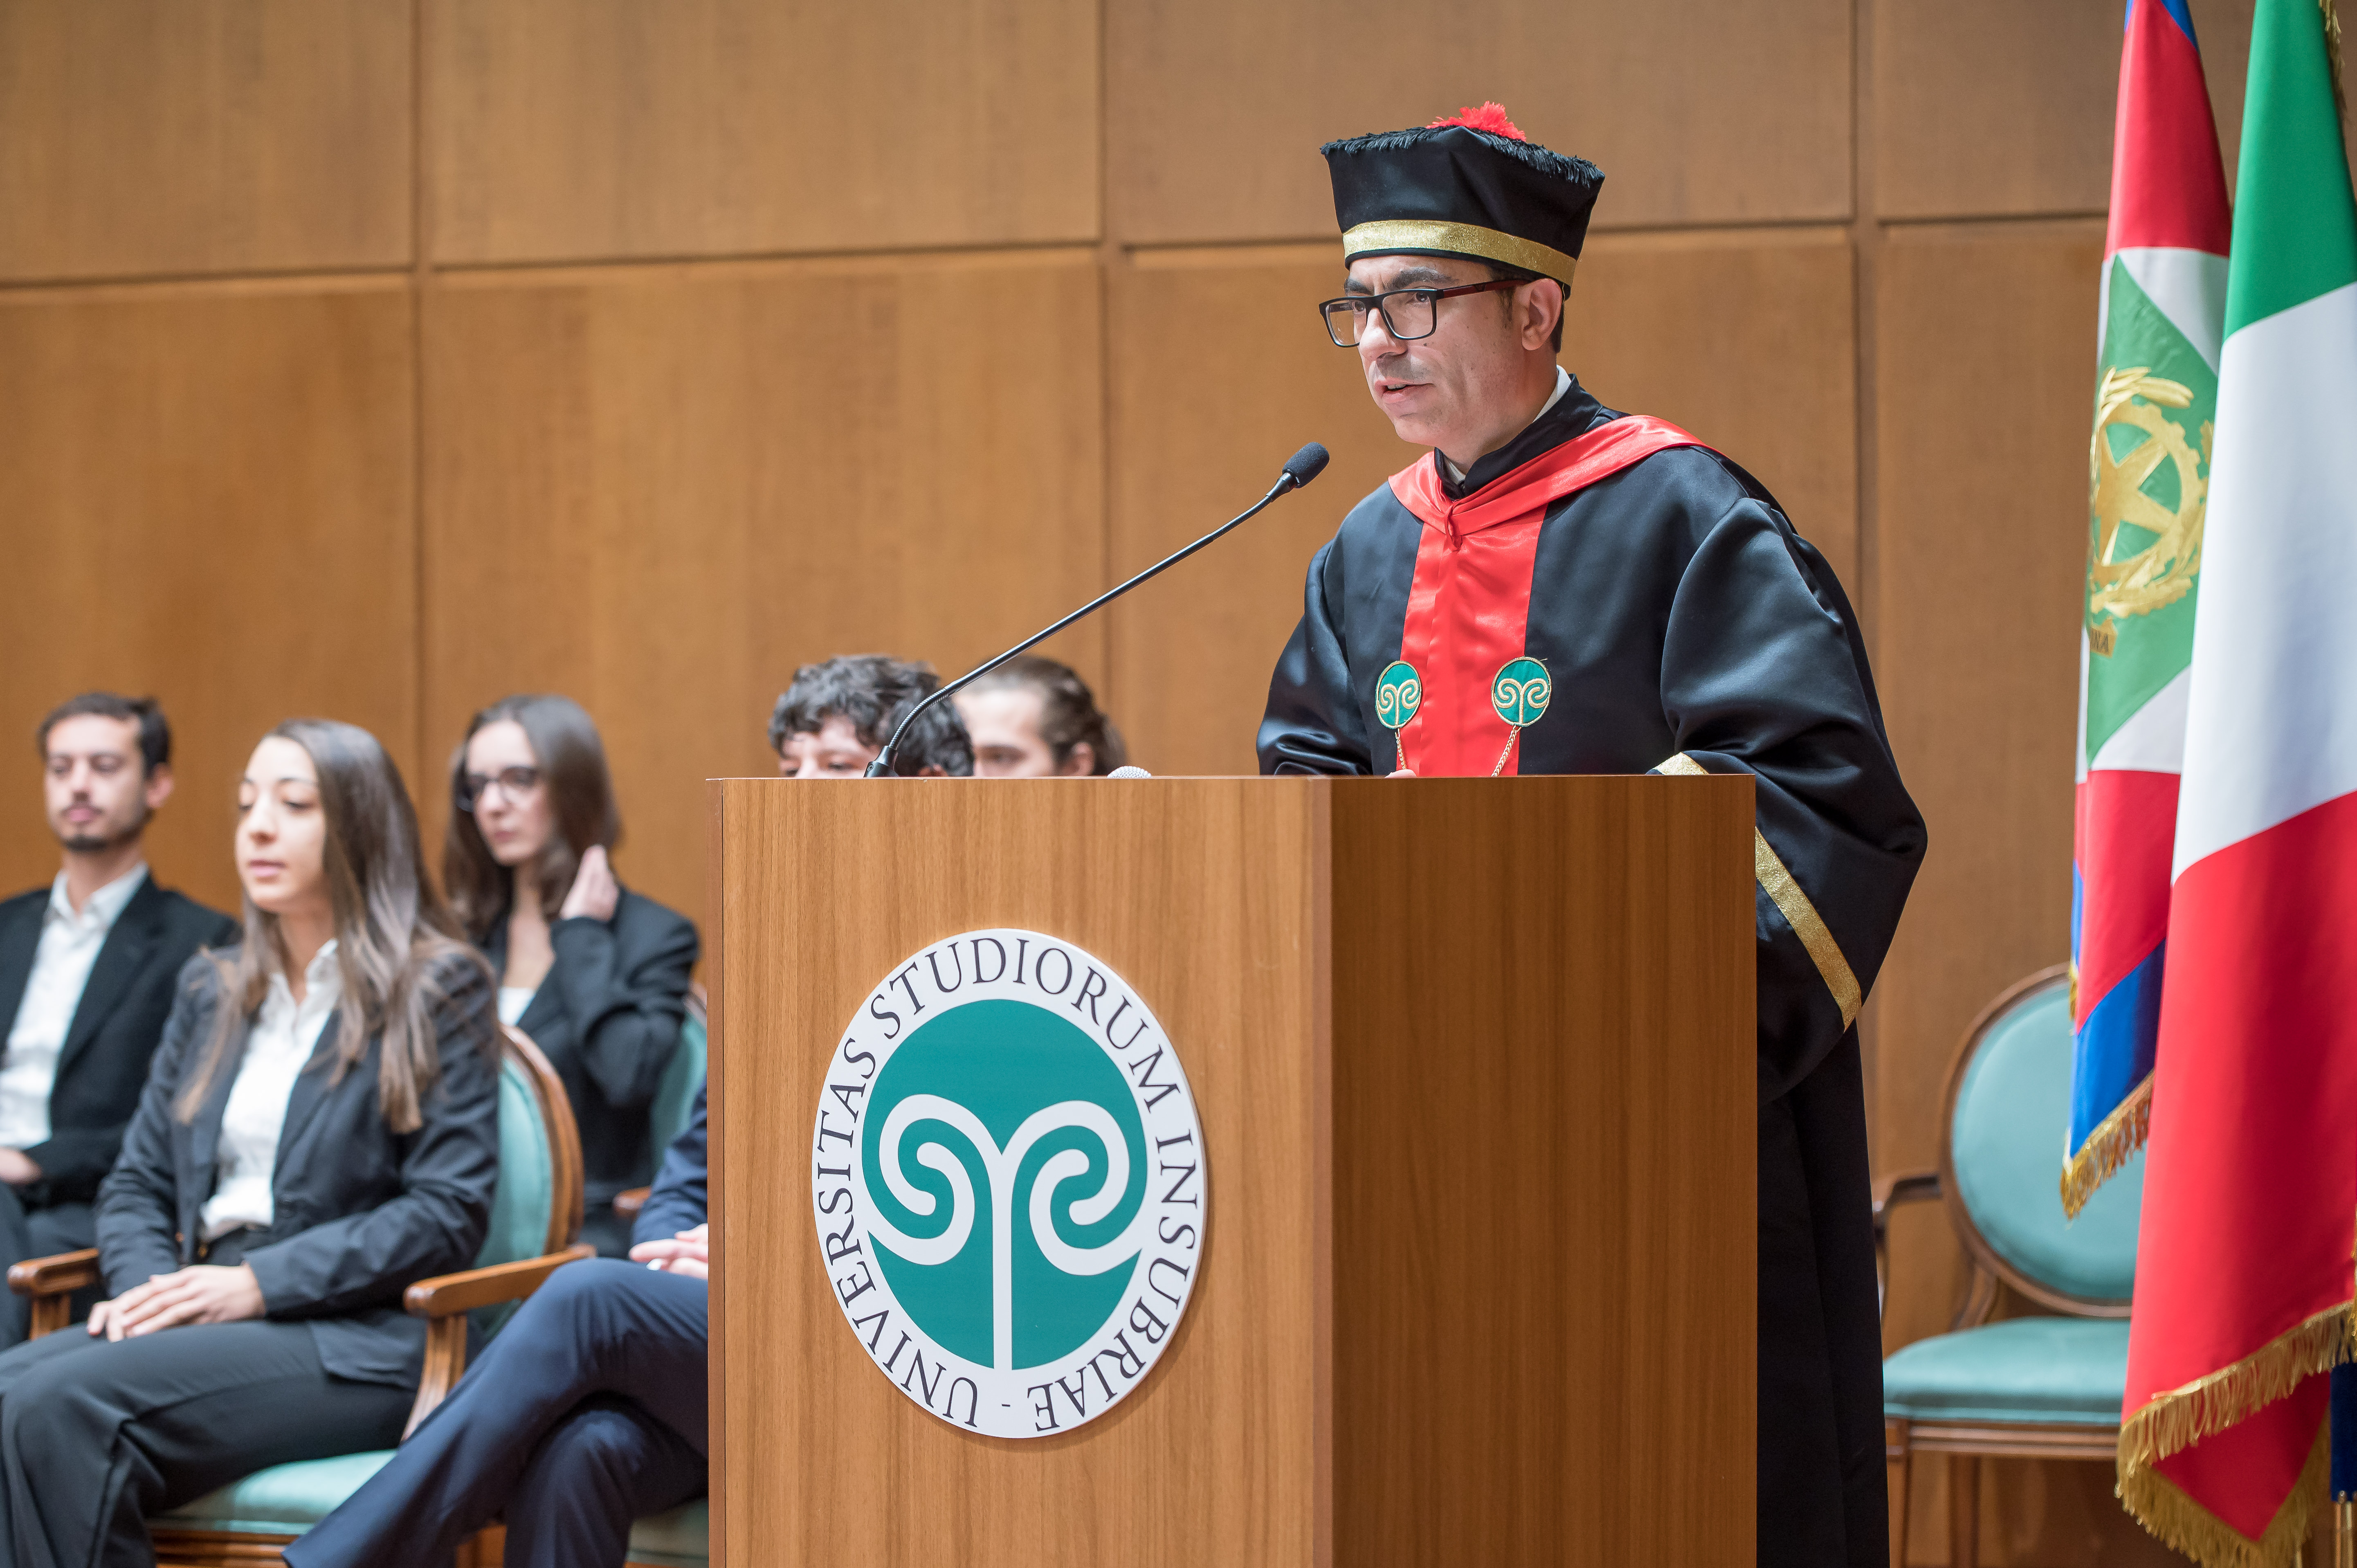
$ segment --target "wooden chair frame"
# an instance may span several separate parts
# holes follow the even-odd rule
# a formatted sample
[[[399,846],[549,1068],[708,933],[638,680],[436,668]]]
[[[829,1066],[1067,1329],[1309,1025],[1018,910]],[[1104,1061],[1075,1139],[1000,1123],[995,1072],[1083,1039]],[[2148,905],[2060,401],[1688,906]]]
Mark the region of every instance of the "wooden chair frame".
[[[1981,1326],[1990,1319],[1997,1305],[2000,1285],[2056,1314],[2081,1317],[2126,1318],[2131,1310],[2128,1299],[2083,1297],[2060,1292],[2028,1277],[1997,1253],[1975,1225],[1958,1195],[1953,1144],[1953,1120],[1965,1074],[1994,1025],[2017,1004],[2041,991],[2068,982],[2068,965],[2057,965],[2038,972],[2007,989],[1979,1013],[1961,1039],[1946,1074],[1939,1121],[1938,1167],[1878,1177],[1873,1186],[1873,1226],[1878,1273],[1888,1282],[1888,1223],[1890,1211],[1908,1203],[1939,1199],[1967,1256],[1971,1273],[1966,1291],[1951,1321],[1950,1333]],[[1893,1568],[1904,1568],[1912,1456],[1918,1453],[1945,1455],[1948,1466],[1950,1562],[1960,1565],[1976,1563],[1980,1459],[1985,1456],[2113,1461],[2116,1454],[2119,1424],[2014,1423],[1982,1422],[1931,1423],[1885,1418],[1889,1496]]]
[[[405,1288],[404,1308],[427,1321],[427,1340],[421,1382],[403,1436],[406,1437],[449,1393],[465,1371],[467,1354],[466,1315],[475,1309],[527,1298],[557,1267],[595,1255],[593,1247],[576,1240],[584,1212],[584,1176],[577,1127],[563,1083],[543,1052],[520,1030],[502,1026],[504,1055],[523,1066],[549,1135],[552,1170],[551,1212],[542,1256],[422,1280]],[[160,1568],[249,1568],[283,1563],[282,1548],[299,1537],[165,1528],[153,1534]],[[68,1326],[70,1292],[101,1283],[97,1250],[92,1249],[16,1263],[7,1272],[10,1289],[31,1297],[31,1337]],[[460,1550],[458,1568],[497,1562],[496,1546],[479,1538]]]

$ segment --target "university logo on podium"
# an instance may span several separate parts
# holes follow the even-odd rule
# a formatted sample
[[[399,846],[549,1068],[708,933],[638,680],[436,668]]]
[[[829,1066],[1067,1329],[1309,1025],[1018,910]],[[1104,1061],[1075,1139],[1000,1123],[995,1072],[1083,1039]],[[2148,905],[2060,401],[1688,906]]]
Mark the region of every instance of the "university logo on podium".
[[[880,979],[842,1036],[820,1096],[813,1142],[813,1205],[823,1261],[849,1326],[877,1367],[908,1396],[944,1422],[996,1437],[1030,1437],[1067,1432],[1105,1412],[1144,1381],[1182,1319],[1202,1255],[1207,1187],[1200,1124],[1178,1057],[1147,1005],[1109,965],[1071,943],[1026,929],[965,931],[931,945]]]

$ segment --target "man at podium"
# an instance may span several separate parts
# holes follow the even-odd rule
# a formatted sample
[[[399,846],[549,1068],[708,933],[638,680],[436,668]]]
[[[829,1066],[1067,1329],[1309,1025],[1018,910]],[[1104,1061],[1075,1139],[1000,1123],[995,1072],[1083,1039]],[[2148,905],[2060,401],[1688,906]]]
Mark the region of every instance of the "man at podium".
[[[1326,145],[1347,267],[1346,293],[1320,306],[1332,342],[1356,350],[1371,394],[1403,439],[1432,449],[1354,507],[1308,565],[1304,615],[1276,665],[1258,742],[1261,771],[1408,776],[1747,772],[1755,778],[1759,1073],[1759,1562],[1878,1564],[1887,1561],[1879,1345],[1857,1014],[1883,959],[1926,842],[1888,746],[1858,624],[1833,572],[1753,477],[1674,424],[1609,409],[1556,364],[1566,300],[1603,175],[1591,164],[1531,144],[1494,103],[1416,128]]]

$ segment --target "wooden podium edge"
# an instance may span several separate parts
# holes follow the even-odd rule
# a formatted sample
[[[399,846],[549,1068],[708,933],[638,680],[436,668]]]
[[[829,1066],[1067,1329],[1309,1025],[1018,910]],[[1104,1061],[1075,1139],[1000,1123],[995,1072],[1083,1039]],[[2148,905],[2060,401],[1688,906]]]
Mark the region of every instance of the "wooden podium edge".
[[[720,1167],[726,1122],[716,1112],[723,1089],[725,1054],[726,912],[725,812],[726,779],[708,779],[706,925],[707,1062],[707,1206],[709,1274],[707,1293],[707,1420],[725,1412],[724,1396],[726,1384],[724,1319],[726,1225],[722,1221],[726,1186],[713,1177]],[[707,1561],[726,1563],[726,1464],[707,1462]],[[708,1433],[707,1449],[718,1447]]]
[[[1311,955],[1312,1124],[1314,1184],[1312,1296],[1314,1302],[1312,1508],[1314,1515],[1312,1561],[1316,1568],[1334,1568],[1336,1549],[1334,1295],[1335,1292],[1334,1150],[1333,1126],[1332,876],[1333,779],[1320,779],[1310,796],[1310,854],[1304,862],[1313,934]]]

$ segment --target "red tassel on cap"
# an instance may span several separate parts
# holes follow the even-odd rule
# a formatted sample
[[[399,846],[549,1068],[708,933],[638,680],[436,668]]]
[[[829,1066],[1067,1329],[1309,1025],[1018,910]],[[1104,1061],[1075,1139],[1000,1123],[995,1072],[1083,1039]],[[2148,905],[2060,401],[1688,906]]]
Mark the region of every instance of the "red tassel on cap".
[[[1426,128],[1437,128],[1458,125],[1498,134],[1516,140],[1527,140],[1524,134],[1511,120],[1502,105],[1493,101],[1486,101],[1477,108],[1463,107],[1454,115],[1436,119]]]

